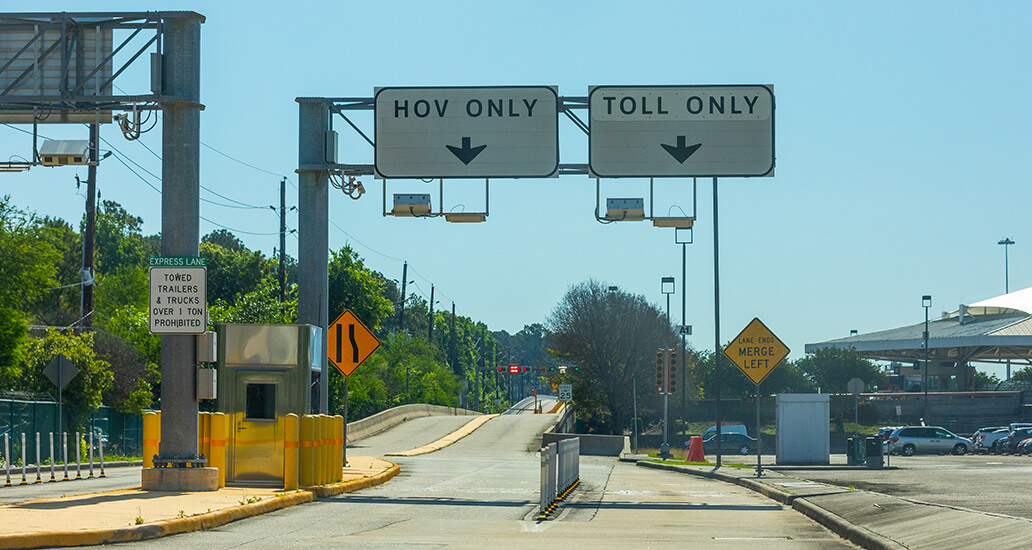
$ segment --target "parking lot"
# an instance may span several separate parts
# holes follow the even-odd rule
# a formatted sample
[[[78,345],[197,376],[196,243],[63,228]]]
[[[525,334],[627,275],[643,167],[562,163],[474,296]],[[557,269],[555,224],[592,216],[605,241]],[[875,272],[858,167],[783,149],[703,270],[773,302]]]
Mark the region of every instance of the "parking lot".
[[[844,455],[832,455],[832,466],[783,466],[771,465],[767,467],[795,477],[872,491],[947,506],[951,506],[1032,519],[1032,491],[1027,491],[1027,480],[1032,478],[1032,456],[967,454],[963,456],[945,455],[891,456],[890,461],[891,467],[880,470],[871,470],[861,467],[846,467]]]

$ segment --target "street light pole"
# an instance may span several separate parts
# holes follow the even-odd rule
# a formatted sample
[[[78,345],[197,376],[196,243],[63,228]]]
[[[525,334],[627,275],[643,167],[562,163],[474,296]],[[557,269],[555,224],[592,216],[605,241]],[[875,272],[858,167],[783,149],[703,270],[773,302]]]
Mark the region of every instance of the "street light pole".
[[[1009,238],[1005,238],[997,242],[998,244],[1004,246],[1005,252],[1005,293],[1009,293],[1009,256],[1008,252],[1009,246],[1015,244],[1015,242]],[[1006,379],[1009,380],[1011,376],[1011,364],[1009,358],[1006,363]]]
[[[661,446],[661,456],[664,460],[669,457],[668,428],[669,419],[668,414],[669,388],[664,386],[663,391],[664,408],[663,423],[663,442]],[[675,292],[675,281],[674,277],[662,277],[661,282],[661,292],[666,295],[666,307],[667,305],[666,315],[668,326],[670,325],[670,315],[669,311],[670,303],[670,295]],[[664,369],[669,372],[668,366],[664,364]],[[670,385],[668,380],[667,385]]]
[[[930,366],[929,359],[929,332],[928,328],[929,322],[929,309],[931,306],[931,295],[924,295],[922,298],[922,305],[925,309],[925,326],[923,334],[924,350],[925,361],[922,371],[923,375],[924,407],[922,417],[926,422],[928,418],[928,371]]]
[[[693,228],[682,229],[678,228],[675,231],[675,243],[682,245],[682,294],[681,315],[682,327],[687,327],[688,325],[686,318],[686,289],[687,285],[686,276],[686,245],[693,243]],[[686,408],[686,390],[688,378],[686,348],[686,335],[682,330],[681,335],[681,352],[683,376],[681,385],[682,389],[681,401],[682,409]],[[683,230],[686,236],[681,235]]]

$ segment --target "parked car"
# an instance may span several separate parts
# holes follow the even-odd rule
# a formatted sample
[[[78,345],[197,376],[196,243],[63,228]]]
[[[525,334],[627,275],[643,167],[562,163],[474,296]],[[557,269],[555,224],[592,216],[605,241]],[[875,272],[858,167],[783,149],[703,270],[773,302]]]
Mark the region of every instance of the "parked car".
[[[895,430],[889,440],[889,453],[894,454],[900,454],[904,456],[911,456],[918,453],[936,453],[943,454],[948,452],[958,455],[963,455],[971,449],[971,440],[961,437],[941,427],[918,426],[910,426]]]
[[[1007,428],[1007,426],[993,426],[989,427],[982,427],[974,431],[970,439],[971,439],[973,446],[973,451],[985,450],[981,444],[981,440],[984,435],[998,430]]]
[[[1032,438],[1032,427],[1020,427],[1010,432],[1006,439],[1001,440],[998,445],[1000,450],[1003,452],[1012,453],[1017,453],[1019,444],[1026,439]]]
[[[1018,454],[1024,455],[1032,453],[1032,438],[1024,440],[1018,444],[1017,450]]]
[[[747,455],[755,452],[757,445],[757,440],[743,433],[723,433],[722,429],[721,438],[721,448],[722,452],[731,453],[737,453],[741,455]],[[717,445],[716,434],[714,433],[708,438],[703,440],[703,447],[704,453],[715,453]]]
[[[721,424],[721,434],[727,434],[734,433],[747,434],[746,426],[742,424]],[[716,433],[716,426],[711,426],[704,431],[701,436],[704,440],[708,439]]]
[[[1009,435],[1010,431],[1007,427],[1003,427],[996,430],[979,434],[974,442],[975,447],[975,451],[979,451],[996,454],[1000,453],[999,442],[1005,439]]]

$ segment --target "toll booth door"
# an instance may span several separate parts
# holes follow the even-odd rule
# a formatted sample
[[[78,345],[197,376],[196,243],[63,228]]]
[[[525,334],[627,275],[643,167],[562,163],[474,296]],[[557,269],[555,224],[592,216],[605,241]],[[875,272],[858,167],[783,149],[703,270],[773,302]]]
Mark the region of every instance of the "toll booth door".
[[[284,463],[284,433],[283,410],[287,401],[287,382],[286,375],[266,372],[251,374],[242,372],[238,374],[235,399],[244,409],[233,415],[233,424],[230,428],[233,441],[233,479],[234,483],[259,483],[282,484]]]

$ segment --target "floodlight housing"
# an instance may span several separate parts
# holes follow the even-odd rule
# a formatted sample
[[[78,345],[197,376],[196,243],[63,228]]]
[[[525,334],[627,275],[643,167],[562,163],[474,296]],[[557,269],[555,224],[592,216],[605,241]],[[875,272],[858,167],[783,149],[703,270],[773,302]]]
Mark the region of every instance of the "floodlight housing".
[[[89,140],[46,140],[40,147],[38,152],[42,165],[47,166],[82,165],[88,164],[88,159]]]
[[[394,206],[392,212],[393,216],[425,216],[429,215],[431,210],[430,194],[394,194]]]
[[[486,221],[486,213],[446,213],[445,218],[447,222],[458,223],[477,223]]]
[[[644,202],[643,198],[609,198],[607,201],[607,207],[606,220],[619,221],[639,221],[645,219],[644,206]]]
[[[652,222],[655,227],[667,227],[687,229],[693,227],[695,219],[694,217],[653,217]]]

